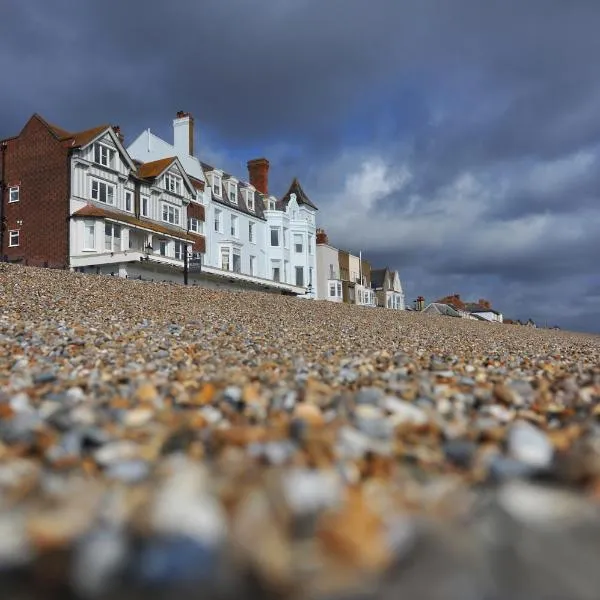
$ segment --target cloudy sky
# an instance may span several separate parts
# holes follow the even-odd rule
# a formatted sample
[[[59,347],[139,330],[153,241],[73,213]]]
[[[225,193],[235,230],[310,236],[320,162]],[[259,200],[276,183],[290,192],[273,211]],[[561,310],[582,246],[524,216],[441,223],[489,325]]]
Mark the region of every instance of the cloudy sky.
[[[270,191],[280,195],[296,175],[320,210],[319,219],[335,246],[363,252],[375,265],[399,269],[409,302],[421,293],[428,300],[456,292],[469,299],[487,298],[508,317],[528,318],[573,329],[600,332],[600,37],[600,3],[596,0],[199,0],[142,1],[0,0],[0,138],[16,133],[33,112],[71,131],[105,123],[119,124],[130,141],[146,128],[171,140],[171,122],[177,110],[191,111],[196,119],[198,156],[243,177],[247,159],[263,155],[271,159]]]

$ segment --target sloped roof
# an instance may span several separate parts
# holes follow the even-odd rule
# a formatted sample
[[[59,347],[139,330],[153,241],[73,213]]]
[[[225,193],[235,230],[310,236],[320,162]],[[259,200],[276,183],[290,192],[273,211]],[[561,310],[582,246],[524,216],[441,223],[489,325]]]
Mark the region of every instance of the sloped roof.
[[[250,187],[247,183],[241,182],[235,177],[228,173],[223,172],[223,177],[221,193],[221,197],[216,196],[211,186],[211,197],[214,202],[241,212],[259,219],[266,220],[264,216],[264,205],[263,200],[264,196],[259,192],[255,190],[250,192],[254,194],[254,210],[249,209],[242,190]],[[223,185],[224,181],[229,179],[234,179],[238,181],[237,186],[237,202],[232,201],[229,194],[229,183]],[[201,161],[201,165],[204,171],[211,171],[216,170],[215,167]]]
[[[288,190],[284,196],[279,200],[279,204],[284,211],[287,206],[288,202],[289,204],[291,194],[296,194],[296,200],[299,205],[306,205],[315,210],[319,210],[318,209],[307,196],[297,178],[294,178]]]
[[[161,233],[194,242],[203,236],[186,233],[184,230],[165,226],[154,222],[137,218],[131,215],[120,212],[105,209],[89,204],[75,212],[71,217],[85,217],[106,218],[116,220],[147,229],[151,230],[157,233]]]
[[[476,303],[465,303],[465,309],[472,313],[490,312],[500,316],[500,312],[492,308],[487,308],[480,305]]]
[[[460,317],[460,313],[447,304],[439,303],[435,302],[428,305],[423,311],[428,314],[436,314],[455,317]]]
[[[388,267],[381,269],[371,269],[371,287],[376,288],[383,288],[386,274]]]
[[[137,174],[140,178],[147,179],[153,179],[159,176],[173,164],[177,159],[177,157],[168,157],[166,158],[140,164],[137,170]]]

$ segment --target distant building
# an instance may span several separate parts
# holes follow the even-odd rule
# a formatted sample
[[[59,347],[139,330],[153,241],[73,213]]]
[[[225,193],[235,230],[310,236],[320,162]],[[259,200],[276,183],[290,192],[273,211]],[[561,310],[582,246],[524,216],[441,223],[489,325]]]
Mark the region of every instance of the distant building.
[[[405,304],[404,295],[398,271],[393,271],[386,267],[382,269],[375,269],[371,270],[371,288],[376,292],[378,306],[398,310],[405,310]]]

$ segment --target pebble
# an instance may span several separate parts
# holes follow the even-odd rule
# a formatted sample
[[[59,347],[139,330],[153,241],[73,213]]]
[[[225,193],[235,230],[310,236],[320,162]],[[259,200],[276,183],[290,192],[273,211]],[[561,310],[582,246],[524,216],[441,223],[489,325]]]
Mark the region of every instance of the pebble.
[[[202,594],[222,598],[348,598],[361,593],[366,597],[435,599],[494,598],[593,598],[597,597],[595,549],[600,543],[600,426],[600,337],[378,309],[374,310],[251,292],[239,293],[0,264],[0,585],[8,597],[38,598],[29,589],[47,590],[48,597],[123,598],[147,596],[189,598]],[[23,588],[12,593],[9,569],[17,569]]]

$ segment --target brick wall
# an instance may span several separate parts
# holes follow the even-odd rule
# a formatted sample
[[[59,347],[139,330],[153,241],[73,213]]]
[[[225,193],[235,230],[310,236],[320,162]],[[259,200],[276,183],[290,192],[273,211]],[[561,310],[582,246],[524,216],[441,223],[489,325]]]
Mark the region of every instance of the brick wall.
[[[52,135],[44,123],[33,116],[18,137],[7,140],[4,181],[6,185],[2,199],[6,224],[0,251],[0,256],[7,256],[9,260],[19,260],[30,265],[62,268],[68,264],[69,165],[68,149]],[[20,185],[20,198],[18,202],[8,204],[8,186]],[[20,230],[19,247],[9,247],[9,230]]]

